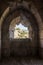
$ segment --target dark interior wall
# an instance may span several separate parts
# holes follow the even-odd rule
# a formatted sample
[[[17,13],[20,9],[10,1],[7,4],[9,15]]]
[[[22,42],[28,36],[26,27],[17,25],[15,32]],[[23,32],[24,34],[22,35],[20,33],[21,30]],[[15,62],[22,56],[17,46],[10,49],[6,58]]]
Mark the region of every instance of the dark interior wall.
[[[17,40],[16,38],[15,40],[11,40],[10,43],[11,44],[10,47],[10,54],[16,56],[25,56],[23,57],[28,56],[32,56],[33,54],[33,57],[35,52],[34,51],[34,47],[30,47],[32,46],[32,43],[30,39],[19,39]],[[13,44],[12,45],[12,43],[13,43]]]
[[[43,1],[41,0],[36,1],[38,0],[33,1],[35,0],[32,0],[32,1],[36,7],[38,11],[41,16],[41,17],[43,21]],[[0,3],[0,9],[1,13],[0,11],[0,17],[4,11],[9,5],[7,2],[9,1],[0,1],[1,5]],[[7,44],[6,42],[7,46],[6,44],[5,48],[6,48],[5,53],[6,53],[6,49],[8,53],[8,51],[9,50],[8,48],[7,50],[6,46],[9,48],[7,43],[9,42],[6,40]],[[43,53],[43,48],[42,51]],[[16,43],[17,43],[17,42],[16,41]]]
[[[13,51],[15,53],[16,52],[17,55],[17,53],[21,55],[24,55],[24,53],[26,54],[28,53],[29,54],[31,55],[32,54],[32,55],[35,55],[37,52],[36,51],[37,51],[37,48],[36,47],[37,47],[37,42],[39,39],[38,39],[38,26],[37,23],[33,21],[36,21],[35,17],[33,15],[32,13],[27,10],[25,8],[21,7],[15,9],[17,9],[11,10],[13,12],[9,13],[9,15],[6,17],[6,19],[3,21],[3,23],[2,23],[2,29],[1,30],[2,33],[1,34],[2,37],[1,37],[1,41],[2,41],[2,54],[5,55],[5,56],[8,55],[8,53],[10,53],[10,51]],[[30,15],[29,19],[30,19],[31,22],[31,25],[34,31],[34,40],[32,42],[31,41],[29,41],[29,39],[26,39],[26,40],[14,40],[13,41],[11,40],[11,41],[9,41],[9,25],[10,25],[11,21],[13,18],[17,17],[20,14],[20,12],[18,13],[18,9],[19,11],[23,10],[23,12],[25,12],[25,14],[27,16]],[[21,50],[18,51],[18,49],[20,49],[21,48]],[[23,52],[23,49],[25,48],[24,52]],[[26,52],[26,50],[28,51]],[[31,50],[31,53],[30,50]],[[26,13],[26,12],[28,12]],[[27,14],[28,13],[28,15]],[[6,25],[6,24],[8,24]],[[11,42],[13,42],[11,43]],[[12,47],[10,48],[10,47]],[[19,47],[21,47],[19,48]],[[32,51],[34,51],[32,52]],[[15,11],[15,12],[14,12]],[[16,11],[17,11],[17,12]],[[28,18],[28,17],[27,17]],[[37,40],[38,39],[38,40]],[[23,48],[22,48],[23,47]],[[13,49],[13,50],[12,50]],[[20,52],[21,51],[21,52]],[[20,54],[21,53],[21,54]]]

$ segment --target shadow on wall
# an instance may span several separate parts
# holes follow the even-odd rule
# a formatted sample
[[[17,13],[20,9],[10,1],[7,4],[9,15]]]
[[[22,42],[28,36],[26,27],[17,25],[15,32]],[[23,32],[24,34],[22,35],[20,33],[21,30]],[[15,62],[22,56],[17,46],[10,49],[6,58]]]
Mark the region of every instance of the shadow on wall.
[[[15,6],[13,10],[12,11],[12,6],[11,8],[11,12],[9,13],[8,11],[9,15],[8,13],[6,17],[5,15],[5,19],[3,21],[1,31],[2,33],[1,34],[2,38],[1,36],[2,48],[2,55],[4,56],[8,56],[6,57],[10,56],[10,52],[11,54],[20,55],[25,55],[23,56],[28,55],[32,55],[30,56],[34,55],[33,56],[37,54],[37,51],[39,54],[39,43],[38,45],[39,41],[39,27],[36,20],[35,16],[30,12],[28,11],[31,11],[26,9],[28,8],[23,7],[25,6],[21,7],[21,4],[20,7],[17,7],[16,10],[15,10]],[[25,16],[30,19],[32,27],[34,31],[34,36],[35,34],[34,39],[32,43],[29,39],[23,40],[9,40],[9,26],[12,20],[13,19],[18,16],[21,12],[22,11]],[[15,11],[16,11],[17,12],[13,12]],[[35,12],[35,14],[36,14],[36,13]],[[15,14],[15,15],[14,16],[14,14]],[[28,14],[28,15],[27,16],[27,14]],[[29,18],[29,16],[30,16],[30,17]],[[35,19],[34,20],[34,18],[35,18]],[[7,24],[7,25],[6,26],[6,24]],[[42,52],[43,52],[43,51],[42,50]]]

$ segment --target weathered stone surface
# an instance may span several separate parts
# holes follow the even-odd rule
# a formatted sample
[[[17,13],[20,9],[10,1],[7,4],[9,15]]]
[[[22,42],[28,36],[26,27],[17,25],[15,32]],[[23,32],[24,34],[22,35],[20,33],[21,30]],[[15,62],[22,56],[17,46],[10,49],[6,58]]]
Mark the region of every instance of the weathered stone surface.
[[[5,33],[8,32],[8,30],[5,32],[5,30],[3,31],[4,34],[2,38],[3,38],[3,42],[4,44],[3,44],[4,54],[5,54],[5,56],[9,56],[10,55],[10,49],[13,53],[14,51],[19,54],[26,54],[27,53],[27,49],[25,49],[25,45],[23,46],[23,48],[22,48],[19,45],[23,43],[23,44],[26,44],[27,43],[27,46],[26,47],[27,47],[30,54],[31,52],[34,54],[35,54],[35,51],[34,48],[31,47],[30,45],[31,48],[28,48],[28,41],[26,42],[26,41],[22,41],[22,43],[20,41],[18,42],[18,41],[13,41],[13,46],[12,44],[11,41],[8,41],[8,34]],[[40,41],[38,38],[39,42],[41,43],[39,45],[40,46],[40,49],[39,49],[40,54],[43,57],[43,23],[42,22],[43,22],[43,19],[40,18],[43,16],[42,14],[42,12],[39,11],[41,7],[38,6],[38,4],[35,4],[38,9],[38,11],[37,11],[37,9],[34,7],[34,5],[32,6],[32,4],[31,5],[32,8],[30,9],[32,13],[33,13],[37,21],[38,24],[39,25],[39,31],[38,34],[39,34]],[[9,14],[10,8],[8,7],[1,18],[1,20],[0,20],[0,28],[1,28],[1,25],[5,18],[6,19],[6,17]],[[0,56],[1,56],[1,46],[2,44],[1,44],[1,41],[2,39],[1,39],[1,33],[0,33]],[[36,45],[35,44],[32,44],[33,47],[36,47],[37,44],[37,41],[34,39],[34,41],[32,41],[36,43]],[[8,27],[6,27],[7,26],[7,23],[9,24],[7,21],[4,29],[7,29]],[[4,7],[6,8],[8,6],[6,5],[6,7],[2,5],[3,6],[2,9],[5,10]],[[15,13],[15,18],[17,15],[16,15],[17,13]],[[9,18],[13,18],[14,16]],[[38,11],[41,13],[39,14]],[[14,48],[14,45],[16,48]],[[20,51],[22,49],[22,52]],[[18,15],[20,14],[18,13]],[[41,17],[40,15],[42,15]],[[34,32],[36,32],[35,30]],[[14,42],[16,43],[14,44]],[[15,44],[17,44],[16,46]],[[19,49],[18,47],[20,47]],[[15,49],[17,50],[15,51]],[[0,30],[1,31],[1,29]],[[31,49],[29,50],[29,49]],[[31,52],[30,51],[31,50]],[[27,5],[26,6],[27,6]],[[37,6],[38,6],[38,7]],[[7,37],[7,38],[6,37]],[[11,45],[11,46],[10,45]],[[22,46],[22,45],[21,45]],[[12,47],[12,48],[11,47]],[[33,49],[33,50],[32,50]],[[24,51],[24,52],[23,52]],[[23,53],[22,53],[23,52]]]

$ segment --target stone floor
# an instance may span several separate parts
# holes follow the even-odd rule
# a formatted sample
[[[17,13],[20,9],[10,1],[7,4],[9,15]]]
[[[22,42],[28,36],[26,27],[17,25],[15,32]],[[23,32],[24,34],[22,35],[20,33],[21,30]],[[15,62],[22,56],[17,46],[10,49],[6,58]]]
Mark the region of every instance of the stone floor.
[[[39,59],[35,59],[31,58],[30,60],[27,56],[27,58],[13,58],[3,59],[0,63],[0,65],[43,65],[43,60]]]

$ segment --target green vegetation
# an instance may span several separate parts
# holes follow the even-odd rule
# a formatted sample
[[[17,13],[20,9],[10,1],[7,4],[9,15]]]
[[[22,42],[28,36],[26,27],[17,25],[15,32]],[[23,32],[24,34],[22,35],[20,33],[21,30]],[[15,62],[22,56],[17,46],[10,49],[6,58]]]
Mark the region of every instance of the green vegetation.
[[[22,30],[19,28],[14,29],[17,30],[19,38],[27,38],[27,31],[22,29]]]
[[[15,30],[20,30],[20,28],[16,28]]]

